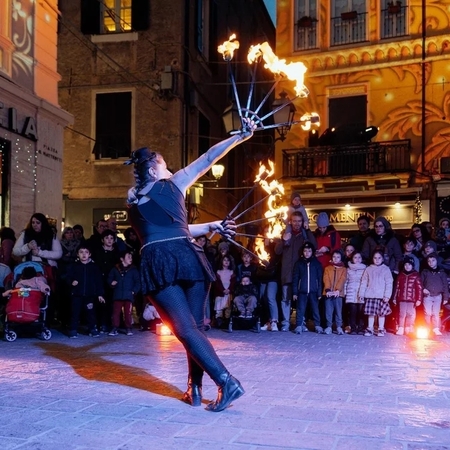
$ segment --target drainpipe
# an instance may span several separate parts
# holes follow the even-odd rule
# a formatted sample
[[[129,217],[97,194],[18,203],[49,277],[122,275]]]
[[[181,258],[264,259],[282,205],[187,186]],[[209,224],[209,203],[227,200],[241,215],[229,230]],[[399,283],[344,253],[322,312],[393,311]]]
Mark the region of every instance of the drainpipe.
[[[425,125],[426,117],[426,0],[422,0],[422,60],[421,64],[422,68],[421,76],[422,94],[422,137],[421,141],[422,151],[422,163],[421,172],[425,174],[425,158],[426,136],[426,123]]]

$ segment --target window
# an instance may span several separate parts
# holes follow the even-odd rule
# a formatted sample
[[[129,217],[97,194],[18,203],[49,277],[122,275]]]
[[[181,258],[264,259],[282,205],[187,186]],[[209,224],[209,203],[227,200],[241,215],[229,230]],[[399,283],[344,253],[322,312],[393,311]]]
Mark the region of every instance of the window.
[[[331,32],[332,45],[341,45],[366,41],[367,29],[367,9],[365,0],[333,0],[332,5]]]
[[[209,58],[209,29],[210,23],[209,0],[196,0],[196,42],[197,48],[202,55],[207,59]]]
[[[12,55],[14,48],[14,46],[11,40],[11,34],[10,23],[11,17],[10,6],[11,2],[5,1],[7,2],[0,2],[0,72],[3,72],[11,76],[12,59]]]
[[[406,4],[406,0],[401,1],[399,0],[383,0],[381,12],[381,22],[380,26],[381,30],[381,38],[383,39],[404,36],[407,34],[407,17],[408,5]]]
[[[120,33],[145,30],[149,28],[150,5],[149,0],[81,0],[81,29],[82,33],[91,35]]]
[[[312,49],[317,48],[318,44],[317,43],[317,0],[297,0],[296,5],[296,11],[295,15],[296,19],[295,30],[295,41],[294,46],[295,51]]]
[[[95,107],[95,143],[93,151],[96,159],[128,157],[131,153],[132,135],[132,92],[113,92],[111,93],[97,93]]]
[[[199,111],[198,124],[198,154],[199,156],[205,153],[210,147],[210,122],[206,116]]]

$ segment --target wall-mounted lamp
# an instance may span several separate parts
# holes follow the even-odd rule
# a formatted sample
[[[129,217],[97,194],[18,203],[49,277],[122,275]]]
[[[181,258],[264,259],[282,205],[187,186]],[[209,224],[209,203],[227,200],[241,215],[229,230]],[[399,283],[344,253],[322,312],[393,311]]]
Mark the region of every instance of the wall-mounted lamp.
[[[223,176],[225,168],[224,165],[220,164],[214,164],[211,169],[212,174],[214,178],[218,181]]]
[[[274,100],[272,104],[272,110],[274,111],[284,104],[289,102],[289,105],[280,109],[273,114],[274,119],[274,123],[279,124],[288,124],[275,128],[280,135],[278,139],[282,141],[286,139],[287,134],[291,128],[294,117],[296,110],[295,106],[291,103],[285,91],[280,92],[280,98]]]
[[[237,131],[241,129],[242,125],[240,116],[236,106],[233,102],[223,111],[222,118],[225,130],[227,134],[231,133],[233,131]]]

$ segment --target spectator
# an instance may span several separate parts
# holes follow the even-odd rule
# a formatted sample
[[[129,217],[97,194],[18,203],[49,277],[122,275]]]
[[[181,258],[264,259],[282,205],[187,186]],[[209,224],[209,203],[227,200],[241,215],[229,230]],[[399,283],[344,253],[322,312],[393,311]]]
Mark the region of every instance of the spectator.
[[[319,212],[316,222],[318,227],[314,233],[317,245],[316,256],[324,269],[331,261],[331,255],[333,251],[341,249],[341,236],[329,222],[329,218],[326,212]]]
[[[46,294],[50,294],[50,288],[46,281],[45,276],[38,276],[38,275],[34,267],[29,266],[24,268],[21,275],[19,279],[15,285],[15,288],[23,288],[34,289]]]
[[[243,250],[241,256],[242,262],[237,266],[236,273],[236,283],[241,283],[243,277],[248,276],[251,280],[254,285],[256,278],[256,273],[259,266],[253,262],[253,255],[249,251]]]
[[[370,218],[365,215],[361,215],[357,220],[358,232],[350,238],[350,242],[357,250],[361,251],[363,247],[365,239],[370,235]]]
[[[2,227],[0,230],[0,239],[1,243],[0,250],[0,263],[4,264],[13,269],[14,264],[13,253],[12,253],[14,245],[16,241],[15,233],[13,229],[8,227]]]
[[[229,318],[231,301],[232,301],[232,293],[234,293],[236,277],[234,271],[234,266],[230,255],[222,256],[221,267],[216,273],[216,279],[214,284],[215,296],[215,301],[214,305],[216,325],[219,329],[222,326],[224,318]]]
[[[392,273],[397,274],[399,273],[399,267],[403,257],[400,244],[398,240],[395,236],[390,224],[385,218],[380,216],[375,219],[374,228],[366,239],[363,246],[362,253],[364,261],[370,261],[375,250],[380,250],[384,257],[383,263],[388,266]]]
[[[296,302],[296,326],[294,332],[297,334],[302,334],[304,330],[304,318],[307,307],[311,308],[316,333],[322,333],[324,329],[320,326],[319,299],[322,293],[323,279],[323,270],[321,265],[318,261],[314,254],[315,249],[311,243],[305,242],[302,247],[302,255],[298,261],[294,264],[292,282],[293,298]]]
[[[431,240],[431,236],[425,226],[418,224],[412,224],[410,236],[415,238],[417,242],[414,250],[414,254],[420,258],[421,258],[421,252],[423,251],[423,247],[425,243]]]
[[[86,313],[87,323],[90,337],[99,337],[99,333],[96,327],[96,310],[97,302],[104,304],[105,300],[103,297],[104,290],[102,276],[99,267],[92,261],[90,251],[85,244],[81,244],[77,252],[78,258],[76,262],[69,266],[67,276],[67,281],[71,288],[71,309],[69,333],[69,338],[78,338],[78,328],[80,317],[83,311]]]
[[[355,253],[356,249],[351,243],[347,243],[344,247],[344,252],[343,261],[346,267],[348,267],[348,264],[351,260],[353,253]]]
[[[418,257],[413,253],[413,251],[416,246],[417,242],[415,238],[410,236],[408,237],[407,237],[403,244],[403,257],[410,257],[413,259],[414,263],[414,271],[415,269],[418,273],[420,269],[420,261]]]
[[[115,243],[117,248],[119,252],[123,252],[127,250],[127,246],[124,240],[120,237],[118,235],[119,232],[117,226],[117,220],[114,216],[110,216],[107,220],[107,228],[112,231],[113,231],[115,238]]]
[[[230,259],[231,264],[233,268],[233,271],[236,266],[234,257],[230,254],[230,246],[228,242],[222,241],[218,243],[217,248],[217,254],[215,258],[215,262],[213,267],[215,271],[220,270],[222,266],[221,267],[222,260],[224,256],[228,256]]]
[[[77,224],[73,226],[74,236],[75,234],[75,239],[79,241],[79,242],[84,244],[86,240],[84,236],[84,230],[82,226],[83,225]]]
[[[428,255],[433,254],[435,255],[437,262],[439,268],[443,268],[444,261],[442,257],[441,256],[437,254],[437,245],[435,241],[432,240],[426,241],[422,247],[421,258],[421,271],[428,268],[428,264],[426,258]]]
[[[364,301],[358,295],[360,285],[363,274],[367,266],[363,262],[361,252],[357,251],[353,253],[351,260],[348,263],[347,275],[344,290],[345,300],[349,316],[350,334],[354,335],[359,334],[364,334]]]
[[[358,294],[360,301],[364,301],[365,305],[364,312],[368,317],[368,325],[364,336],[374,336],[374,329],[375,317],[378,317],[378,331],[377,336],[381,337],[385,336],[385,320],[386,316],[392,313],[389,302],[393,289],[393,279],[391,271],[384,263],[384,252],[380,250],[375,250],[372,259],[372,264],[366,268],[363,274]]]
[[[282,315],[281,320],[281,331],[289,332],[291,303],[292,295],[292,279],[294,266],[300,255],[300,251],[304,243],[309,242],[315,249],[317,244],[314,236],[308,226],[304,224],[303,215],[299,212],[294,212],[290,218],[290,224],[292,228],[292,232],[284,232],[280,241],[275,244],[275,253],[281,256],[281,282],[282,288],[281,311]]]
[[[328,265],[324,270],[323,281],[323,292],[325,299],[326,327],[324,331],[325,334],[331,334],[332,332],[333,317],[335,318],[336,326],[336,331],[338,335],[344,335],[343,327],[342,314],[344,290],[347,274],[347,270],[342,260],[342,254],[340,250],[334,250],[331,255],[332,259],[332,265]]]
[[[403,260],[403,269],[400,273],[395,282],[393,300],[394,304],[399,304],[398,308],[399,312],[398,324],[399,326],[396,335],[410,334],[414,329],[414,325],[416,317],[416,312],[415,308],[421,304],[423,297],[423,288],[421,276],[414,268],[414,259],[410,256],[405,256]]]
[[[240,282],[235,289],[234,293],[235,295],[233,300],[240,314],[240,318],[249,318],[253,317],[253,312],[257,305],[258,288],[252,282],[251,277],[246,274],[245,273],[242,277]]]
[[[100,219],[95,225],[93,229],[93,234],[87,239],[86,244],[90,250],[92,254],[102,248],[102,240],[101,236],[104,231],[108,228],[106,220]]]
[[[436,241],[438,245],[438,249],[441,254],[445,260],[450,254],[450,219],[446,217],[439,219],[439,227],[436,234]]]
[[[305,226],[309,227],[309,221],[307,213],[305,208],[302,203],[301,199],[301,195],[297,192],[294,192],[291,196],[291,201],[288,208],[288,217],[291,217],[292,213],[297,211],[301,213],[303,217],[303,219]],[[289,223],[286,224],[286,232],[292,232],[292,229],[290,227]]]
[[[423,300],[424,314],[427,325],[432,326],[432,329],[435,336],[441,336],[442,334],[440,330],[440,314],[441,304],[446,305],[449,297],[449,293],[447,277],[443,269],[439,268],[436,252],[426,255],[426,260],[428,267],[421,272],[421,274],[423,285],[423,291],[424,295]]]
[[[141,243],[135,231],[132,227],[128,227],[124,232],[125,242],[128,247],[133,251],[133,261],[137,266],[136,259],[139,255],[141,247]]]
[[[120,262],[110,272],[108,278],[108,284],[112,287],[113,291],[112,300],[113,300],[112,329],[109,333],[110,337],[118,335],[118,329],[120,325],[121,314],[123,309],[125,331],[127,336],[133,335],[132,330],[132,309],[135,296],[140,290],[140,277],[139,272],[136,267],[132,264],[132,253],[130,249],[120,252]]]

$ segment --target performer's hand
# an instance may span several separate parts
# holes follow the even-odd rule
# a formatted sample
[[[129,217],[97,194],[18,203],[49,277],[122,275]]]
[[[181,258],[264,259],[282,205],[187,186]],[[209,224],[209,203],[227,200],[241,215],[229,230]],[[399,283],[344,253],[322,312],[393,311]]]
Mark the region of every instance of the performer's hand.
[[[219,221],[211,222],[209,225],[210,231],[219,233],[223,236],[227,238],[232,238],[236,234],[235,229],[236,231],[236,225],[234,221],[228,219],[224,221]]]
[[[242,128],[238,134],[238,135],[241,139],[243,141],[247,140],[253,136],[253,133],[257,126],[254,121],[249,118],[242,118],[243,124]]]

